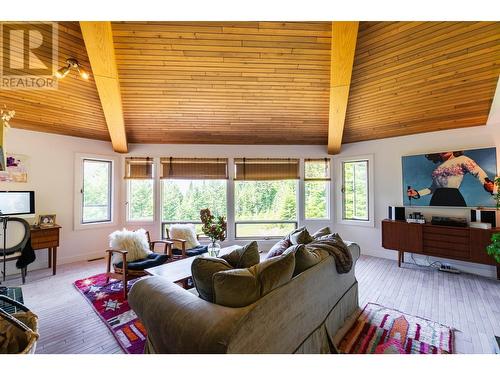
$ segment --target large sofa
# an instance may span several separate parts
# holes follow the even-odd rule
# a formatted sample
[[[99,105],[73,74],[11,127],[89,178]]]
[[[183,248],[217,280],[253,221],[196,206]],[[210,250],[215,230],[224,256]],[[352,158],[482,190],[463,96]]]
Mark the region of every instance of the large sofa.
[[[295,276],[287,283],[277,288],[250,305],[238,308],[227,307],[206,301],[189,291],[158,276],[143,279],[135,284],[129,295],[129,302],[148,332],[148,338],[145,353],[328,353],[335,352],[334,337],[342,326],[358,311],[358,285],[354,274],[355,262],[359,258],[360,250],[358,244],[346,242],[353,258],[353,268],[347,273],[337,274],[334,257],[329,256],[314,266]]]

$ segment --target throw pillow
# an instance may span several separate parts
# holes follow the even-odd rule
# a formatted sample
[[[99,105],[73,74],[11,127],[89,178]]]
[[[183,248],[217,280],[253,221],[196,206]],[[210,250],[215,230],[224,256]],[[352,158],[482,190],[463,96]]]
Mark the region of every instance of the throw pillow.
[[[109,235],[109,246],[114,250],[123,250],[127,251],[127,262],[131,262],[137,260],[146,258],[146,257],[153,252],[149,249],[149,244],[147,238],[145,229],[141,229],[134,231],[129,231],[124,228],[123,230],[114,232]],[[121,261],[121,256],[114,254],[112,260],[114,265],[115,264]]]
[[[276,243],[269,251],[267,254],[266,259],[281,255],[285,250],[289,248],[292,244],[290,240],[286,238],[284,238]]]
[[[180,239],[186,241],[186,249],[191,249],[201,245],[200,244],[197,238],[194,224],[172,224],[169,229],[169,237],[172,239]]]
[[[314,240],[319,238],[320,237],[331,234],[331,231],[329,227],[323,227],[317,231],[311,236]]]
[[[218,272],[213,277],[214,299],[217,304],[230,307],[243,307],[253,303],[268,293],[291,280],[295,265],[295,260],[294,253],[268,259],[258,264],[246,269],[236,269]]]
[[[197,257],[192,261],[191,269],[192,279],[200,297],[201,298],[210,302],[214,302],[213,281],[213,277],[217,272],[231,270],[232,268],[228,262],[220,258],[208,257]]]
[[[300,231],[292,233],[290,236],[290,240],[293,245],[302,244],[306,244],[312,242],[313,240],[309,233],[305,227],[303,227]]]
[[[291,247],[285,251],[285,254],[295,254],[295,266],[293,274],[294,277],[306,270],[321,262],[323,259],[327,258],[329,254],[325,251],[321,249],[314,248],[314,242],[306,245],[302,244],[296,245]]]
[[[260,261],[260,257],[258,249],[258,245],[256,241],[252,241],[244,246],[220,257],[225,260],[234,268],[247,268],[259,263]]]

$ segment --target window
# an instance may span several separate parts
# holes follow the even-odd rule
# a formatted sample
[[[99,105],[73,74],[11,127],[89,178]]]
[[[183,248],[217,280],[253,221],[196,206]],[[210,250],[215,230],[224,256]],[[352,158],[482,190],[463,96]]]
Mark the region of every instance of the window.
[[[148,221],[154,221],[154,164],[152,158],[136,157],[125,158],[125,178],[127,181],[127,221],[137,221],[141,222]]]
[[[322,159],[305,159],[304,165],[305,171],[304,177],[305,191],[304,203],[305,207],[305,219],[328,219],[330,215],[329,216],[330,179],[330,159],[326,158]]]
[[[235,203],[235,222],[236,238],[244,238],[261,237],[266,238],[281,237],[297,227],[297,181],[299,177],[298,171],[299,163],[297,159],[235,159]]]
[[[146,180],[132,179],[128,181],[127,188],[128,201],[127,202],[127,221],[154,221],[154,180]]]
[[[351,160],[342,162],[342,216],[343,220],[348,220],[369,221],[369,164],[369,160]]]
[[[174,223],[195,223],[198,234],[201,232],[200,209],[209,208],[213,214],[227,217],[227,159],[198,159],[176,158],[162,158],[161,205],[162,233],[165,234],[165,226]]]
[[[82,208],[81,223],[84,224],[108,222],[112,222],[112,161],[106,160],[89,159],[83,158],[83,182],[81,190],[82,198]]]

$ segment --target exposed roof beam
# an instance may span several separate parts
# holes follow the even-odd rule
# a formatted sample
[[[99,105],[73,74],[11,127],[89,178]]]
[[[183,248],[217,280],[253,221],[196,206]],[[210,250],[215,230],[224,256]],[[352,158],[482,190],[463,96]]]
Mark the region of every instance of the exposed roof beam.
[[[349,93],[358,29],[359,22],[332,22],[331,51],[330,86],[329,111],[328,144],[328,154],[337,154],[340,152]]]
[[[80,22],[80,26],[100,99],[114,151],[122,153],[128,153],[128,148],[124,120],[120,87],[116,62],[111,23],[109,22]]]

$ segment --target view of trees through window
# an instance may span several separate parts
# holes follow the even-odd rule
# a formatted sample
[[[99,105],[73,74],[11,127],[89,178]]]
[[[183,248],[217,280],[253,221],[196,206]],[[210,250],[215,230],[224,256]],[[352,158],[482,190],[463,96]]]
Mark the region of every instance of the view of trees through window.
[[[368,160],[361,160],[359,161],[351,161],[342,163],[343,173],[343,218],[349,220],[369,220],[368,209]]]
[[[127,205],[128,211],[128,220],[133,221],[154,221],[154,180],[150,179],[132,179],[128,181],[128,200]]]
[[[330,160],[305,160],[305,219],[327,219],[329,216],[328,202],[330,182],[328,180],[330,176],[329,167],[330,169]]]
[[[162,222],[200,222],[200,209],[209,208],[213,214],[227,216],[227,207],[226,198],[227,180],[196,180],[164,179],[161,186],[162,190],[161,194],[162,200],[161,206]]]
[[[236,237],[265,237],[282,236],[295,228],[297,220],[297,180],[281,180],[279,181],[235,181],[235,219],[237,223],[236,232]],[[275,221],[272,223],[261,223],[266,221]],[[286,221],[282,223],[276,223],[276,221]]]
[[[111,186],[112,164],[110,161],[105,161],[89,159],[84,159],[83,162],[82,211],[82,223],[86,223],[111,221]]]

